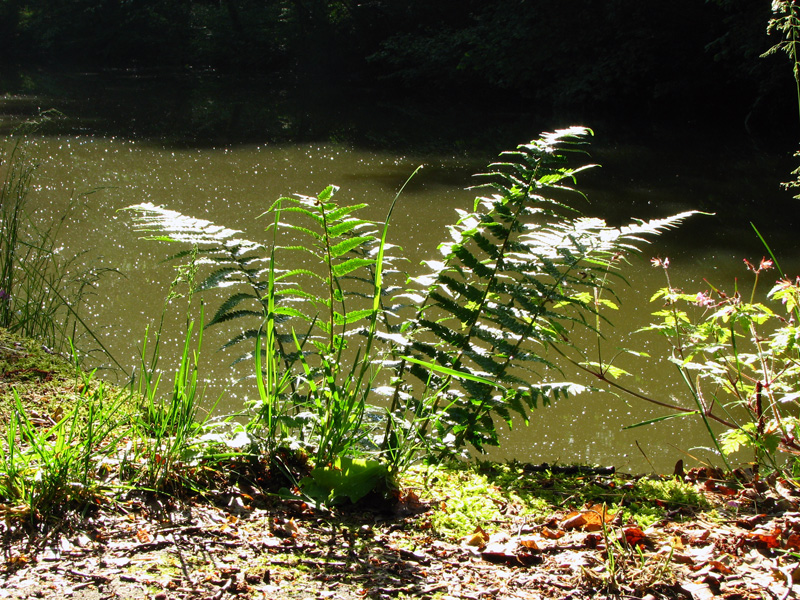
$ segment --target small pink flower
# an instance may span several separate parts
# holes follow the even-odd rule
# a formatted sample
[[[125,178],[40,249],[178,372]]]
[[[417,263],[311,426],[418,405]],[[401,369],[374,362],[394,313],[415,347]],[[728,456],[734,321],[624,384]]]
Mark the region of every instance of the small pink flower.
[[[763,256],[760,263],[757,269],[752,263],[750,263],[747,259],[743,259],[747,269],[757,274],[762,270],[770,270],[773,266],[773,261]]]
[[[650,261],[652,266],[657,268],[660,267],[667,269],[669,265],[669,260],[668,256],[663,259],[659,257],[653,257]]]
[[[699,292],[696,297],[695,302],[698,306],[703,306],[705,307],[714,306],[715,304],[714,300],[705,292]]]

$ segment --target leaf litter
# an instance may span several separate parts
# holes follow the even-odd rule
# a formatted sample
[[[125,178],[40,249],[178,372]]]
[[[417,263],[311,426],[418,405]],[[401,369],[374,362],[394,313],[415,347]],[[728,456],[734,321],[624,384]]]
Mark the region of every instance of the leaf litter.
[[[60,521],[37,527],[6,512],[2,530],[4,568],[0,580],[0,598],[70,598],[80,600],[151,598],[156,600],[292,598],[326,598],[342,600],[404,598],[468,599],[564,598],[579,599],[592,597],[710,599],[793,598],[800,590],[800,493],[792,481],[753,478],[745,482],[705,468],[688,472],[686,479],[710,501],[712,508],[704,510],[672,510],[643,529],[632,520],[623,520],[621,507],[590,502],[580,506],[551,502],[543,513],[528,515],[513,500],[502,504],[499,517],[478,525],[470,535],[455,537],[432,527],[437,512],[448,510],[446,494],[434,485],[420,486],[417,479],[390,501],[372,498],[353,506],[320,511],[299,500],[285,500],[230,479],[201,495],[174,497],[133,494],[121,501],[96,501],[81,513],[65,510]],[[583,486],[607,482],[607,475],[581,478]],[[547,487],[548,478],[531,474],[530,486]]]

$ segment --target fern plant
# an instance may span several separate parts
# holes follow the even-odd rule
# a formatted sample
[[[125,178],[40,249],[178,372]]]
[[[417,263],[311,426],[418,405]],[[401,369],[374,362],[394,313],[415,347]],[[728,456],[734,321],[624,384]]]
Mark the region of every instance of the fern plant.
[[[499,444],[496,416],[511,424],[513,412],[527,419],[530,410],[586,388],[578,384],[551,380],[549,373],[559,371],[547,357],[549,348],[569,345],[575,327],[591,327],[597,312],[589,299],[594,291],[606,288],[622,256],[648,236],[676,225],[692,213],[615,228],[598,219],[582,217],[572,204],[574,177],[592,165],[571,167],[568,158],[591,132],[578,127],[547,134],[506,154],[486,173],[488,194],[477,199],[471,211],[459,211],[459,219],[449,230],[451,239],[440,246],[442,258],[425,262],[429,273],[410,278],[396,267],[387,238],[392,208],[382,226],[355,216],[364,205],[340,206],[332,200],[337,188],[331,186],[315,197],[282,198],[270,208],[272,243],[267,245],[247,240],[238,232],[146,203],[134,206],[136,228],[154,238],[195,245],[199,262],[213,266],[199,290],[224,289],[226,298],[210,323],[248,322],[228,345],[255,339],[259,400],[251,431],[261,431],[272,450],[290,433],[311,445],[318,465],[334,464],[343,457],[374,452],[394,470],[401,469],[421,454],[439,454]],[[289,244],[281,245],[285,228],[291,232]]]
[[[506,160],[489,165],[488,182],[481,187],[494,193],[476,199],[473,211],[459,211],[459,221],[450,228],[451,240],[439,246],[444,260],[426,262],[433,272],[414,279],[418,287],[408,296],[420,307],[412,319],[397,329],[406,332],[405,347],[413,350],[399,358],[389,414],[391,418],[382,447],[394,454],[392,438],[397,430],[419,422],[416,441],[435,440],[425,444],[429,451],[447,451],[444,441],[457,448],[468,444],[478,448],[499,444],[495,415],[512,425],[512,412],[527,420],[529,410],[586,389],[577,383],[552,381],[545,372],[559,372],[546,356],[549,348],[570,344],[574,327],[593,327],[596,294],[606,287],[621,257],[644,238],[680,223],[690,212],[646,223],[640,221],[623,228],[611,228],[602,220],[583,217],[569,202],[569,195],[580,194],[572,186],[578,173],[593,166],[569,167],[567,153],[577,150],[588,130],[578,127],[549,134],[502,155]],[[406,372],[422,382],[422,392],[411,393]]]

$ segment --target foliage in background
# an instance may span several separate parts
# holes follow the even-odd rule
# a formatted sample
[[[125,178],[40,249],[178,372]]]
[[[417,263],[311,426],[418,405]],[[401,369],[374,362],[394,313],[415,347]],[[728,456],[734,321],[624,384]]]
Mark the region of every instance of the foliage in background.
[[[520,0],[516,2],[465,0],[374,0],[366,3],[341,0],[224,0],[217,2],[74,0],[68,3],[51,0],[0,0],[0,51],[12,61],[100,66],[177,67],[211,68],[225,72],[245,72],[273,83],[298,77],[315,83],[322,80],[377,87],[382,79],[394,98],[403,89],[412,93],[437,87],[441,93],[479,88],[510,91],[505,99],[535,98],[547,105],[650,107],[657,101],[661,110],[676,110],[691,99],[694,113],[708,105],[710,117],[731,106],[740,119],[755,106],[764,113],[779,101],[780,68],[754,59],[768,47],[762,27],[770,3],[750,0],[675,0],[660,7],[658,19],[653,19],[649,5],[635,0],[588,0],[554,3]]]
[[[591,328],[595,316],[590,292],[607,288],[623,255],[645,237],[679,224],[689,213],[614,229],[601,220],[582,217],[570,197],[575,176],[589,166],[572,167],[567,159],[589,131],[574,128],[549,134],[504,154],[486,175],[489,195],[477,198],[472,211],[459,211],[459,221],[449,228],[450,240],[440,245],[442,260],[426,261],[429,273],[411,279],[397,268],[397,249],[387,243],[391,212],[380,226],[355,216],[364,205],[338,205],[332,198],[337,188],[329,187],[315,197],[281,198],[269,210],[272,243],[269,247],[238,237],[241,233],[149,204],[136,205],[136,228],[156,239],[193,245],[198,265],[209,264],[213,269],[197,290],[224,290],[223,303],[208,325],[243,322],[230,346],[247,340],[256,347],[258,400],[250,430],[270,450],[284,444],[301,444],[311,451],[318,468],[338,471],[334,461],[361,456],[370,459],[357,469],[360,474],[377,473],[380,461],[396,473],[421,456],[459,453],[466,448],[500,444],[496,417],[510,423],[515,412],[527,419],[528,410],[584,389],[574,383],[553,381],[546,354],[552,346],[568,345],[574,329]],[[330,477],[319,472],[316,485]]]
[[[800,9],[794,0],[773,0],[772,5],[774,18],[769,21],[768,32],[779,32],[784,38],[761,56],[765,57],[780,52],[785,53],[791,61],[796,95],[796,108],[800,116]],[[796,180],[782,184],[788,189],[795,189],[800,187],[800,167],[792,172]],[[800,156],[800,152],[796,152],[795,157]],[[796,195],[795,199],[800,199],[800,195]]]

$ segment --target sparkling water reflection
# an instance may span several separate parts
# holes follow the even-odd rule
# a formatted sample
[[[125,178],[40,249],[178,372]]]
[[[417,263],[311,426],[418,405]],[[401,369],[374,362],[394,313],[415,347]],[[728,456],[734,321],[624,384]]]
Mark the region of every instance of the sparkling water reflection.
[[[381,219],[396,191],[419,164],[426,165],[403,196],[395,214],[390,241],[404,247],[414,266],[435,252],[438,241],[446,237],[445,226],[455,218],[454,208],[470,206],[476,192],[463,189],[493,156],[494,148],[463,148],[448,153],[439,147],[387,149],[328,134],[324,141],[275,142],[269,135],[261,143],[251,141],[259,136],[250,130],[244,142],[221,145],[176,143],[153,136],[114,135],[85,117],[78,128],[72,122],[62,131],[47,131],[30,139],[27,150],[40,162],[32,197],[36,217],[45,221],[66,211],[72,197],[78,200],[64,233],[64,256],[80,252],[82,264],[119,270],[120,276],[106,276],[85,308],[84,316],[94,324],[98,335],[121,363],[134,366],[146,326],[157,322],[175,266],[162,260],[177,249],[139,238],[131,231],[131,215],[119,209],[147,201],[244,231],[250,239],[263,239],[266,224],[257,218],[278,197],[292,193],[315,194],[330,183],[340,185],[339,201],[369,202],[368,218]],[[675,372],[662,358],[664,345],[631,333],[648,322],[651,294],[664,284],[662,273],[651,268],[647,259],[652,255],[671,256],[673,283],[691,291],[709,288],[702,278],[730,288],[735,277],[748,281],[741,259],[758,260],[764,252],[748,224],[754,219],[778,252],[788,273],[798,273],[800,251],[795,232],[798,212],[776,185],[787,171],[785,161],[752,147],[747,141],[711,155],[710,146],[675,144],[674,131],[661,140],[645,139],[607,127],[592,149],[592,159],[605,166],[583,177],[581,188],[589,194],[588,212],[619,223],[632,216],[647,218],[695,208],[717,212],[716,216],[697,217],[680,231],[666,234],[624,269],[628,284],[618,286],[622,309],[609,317],[619,326],[605,329],[604,353],[626,345],[648,350],[654,359],[622,361],[639,387],[662,398],[684,398]],[[680,419],[654,427],[622,431],[623,427],[664,413],[637,402],[594,392],[533,413],[531,425],[508,432],[504,447],[491,455],[528,461],[610,463],[629,470],[669,469],[686,452],[703,459],[710,453],[695,448],[709,444],[701,424]],[[219,410],[236,411],[256,392],[251,381],[229,386],[228,382],[246,374],[248,366],[230,367],[234,354],[217,352],[230,333],[210,329],[204,340],[204,374],[212,383],[207,395],[209,402],[226,388]],[[163,343],[174,352],[181,342],[181,306],[176,299],[168,313],[168,328]],[[0,126],[12,122],[20,97],[0,98]],[[508,147],[527,140],[505,136]],[[214,309],[216,299],[209,296],[207,313]]]

